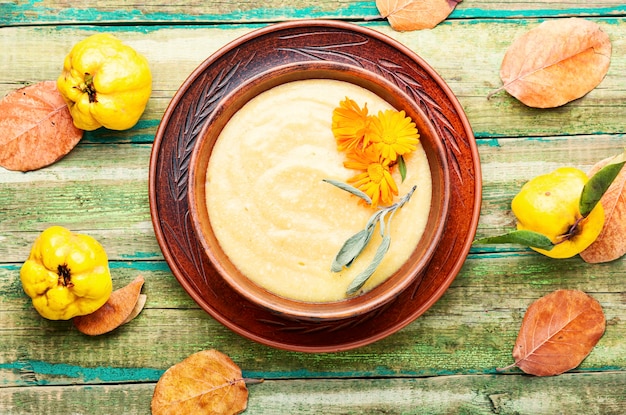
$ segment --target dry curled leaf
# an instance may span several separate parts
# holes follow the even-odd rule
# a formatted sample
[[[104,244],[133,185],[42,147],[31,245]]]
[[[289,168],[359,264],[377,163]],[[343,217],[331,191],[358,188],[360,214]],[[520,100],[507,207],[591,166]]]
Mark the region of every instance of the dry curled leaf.
[[[608,35],[602,31],[596,23],[580,18],[569,18],[543,22],[520,37],[508,48],[501,66],[500,75],[503,82],[503,88],[513,96],[530,107],[543,108],[558,107],[583,96],[592,90],[602,81],[608,70],[611,57],[611,44]]]
[[[224,415],[239,414],[247,408],[248,391],[240,369],[227,355],[215,350],[208,350],[193,354],[181,362],[169,368],[161,377],[156,385],[151,404],[152,415],[168,415],[207,414]]]
[[[58,91],[55,81],[45,81],[13,91],[0,100],[0,157],[0,166],[10,170],[23,171],[31,171],[50,165],[70,152],[82,138],[83,131],[75,127],[67,105]]]
[[[588,355],[604,333],[605,327],[605,316],[599,303],[584,292],[576,290],[558,290],[535,301],[526,311],[513,352],[515,363],[508,367],[516,366],[526,373],[538,376],[551,376],[560,374],[578,366]]]
[[[427,29],[431,29],[447,18],[461,0],[376,0],[376,5],[382,17],[387,18],[392,28],[398,31],[409,31]]]
[[[605,212],[605,222],[602,231],[596,240],[584,251],[580,253],[581,258],[588,263],[599,263],[612,261],[621,257],[626,253],[626,167],[622,169],[609,188],[602,197],[600,201]],[[594,165],[588,173],[589,178],[596,173],[615,158],[607,158]]]
[[[74,317],[73,322],[76,328],[84,334],[95,336],[103,334],[111,331],[126,323],[139,313],[145,304],[145,299],[139,294],[144,283],[144,277],[138,276],[128,285],[113,292],[105,304],[93,313],[84,316]]]
[[[139,315],[145,306],[145,305],[147,301],[147,295],[141,293],[138,297],[137,301],[131,312],[122,323],[122,325],[127,323],[131,321]]]

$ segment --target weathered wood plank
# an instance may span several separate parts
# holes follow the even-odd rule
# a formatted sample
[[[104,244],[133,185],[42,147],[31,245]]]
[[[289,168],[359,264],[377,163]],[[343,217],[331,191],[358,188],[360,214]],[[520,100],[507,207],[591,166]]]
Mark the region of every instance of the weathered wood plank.
[[[626,374],[617,372],[588,374],[570,374],[549,378],[536,378],[521,376],[496,376],[492,375],[446,376],[430,378],[326,380],[311,379],[303,380],[270,380],[260,384],[248,386],[249,393],[247,414],[338,414],[506,414],[533,414],[580,413],[582,409],[585,414],[618,414],[626,412],[626,399],[622,393],[626,386]],[[122,407],[125,415],[149,414],[154,384],[143,383],[134,385],[96,386],[84,388],[74,386],[54,387],[25,387],[0,389],[0,412],[7,415],[57,415],[61,413],[107,415],[118,412]],[[585,402],[583,410],[580,402]]]
[[[304,18],[371,19],[379,15],[374,1],[354,0],[323,0],[314,2],[309,0],[294,0],[290,1],[274,0],[263,2],[256,0],[246,0],[234,2],[226,1],[195,1],[190,3],[146,2],[139,4],[126,1],[110,1],[88,0],[77,7],[70,2],[62,0],[43,0],[35,7],[31,1],[7,4],[0,23],[7,25],[27,24],[30,22],[50,24],[85,22],[98,22],[103,24],[121,22],[132,24],[152,23],[182,24],[190,22],[197,23],[248,22],[264,22]]]
[[[444,79],[458,98],[468,116],[477,137],[505,137],[586,134],[611,134],[624,132],[622,117],[626,110],[624,73],[626,69],[626,18],[597,19],[614,44],[612,62],[607,76],[599,86],[583,98],[559,108],[546,110],[528,108],[503,91],[487,99],[488,95],[500,87],[499,69],[505,51],[513,40],[538,23],[534,20],[492,21],[488,20],[454,21],[448,22],[431,31],[399,33],[380,23],[367,24],[404,44],[426,60]],[[230,27],[195,27],[191,28],[153,27],[131,30],[126,28],[78,27],[51,28],[43,27],[9,27],[0,29],[0,46],[5,64],[0,69],[0,96],[25,84],[57,78],[64,58],[74,43],[94,32],[111,31],[145,55],[150,62],[154,76],[152,97],[139,125],[131,131],[122,133],[102,130],[86,134],[85,140],[98,143],[112,141],[150,142],[167,106],[178,88],[197,66],[222,46],[259,26],[242,25]],[[46,49],[45,55],[40,53],[43,44]]]
[[[294,0],[290,1],[272,0],[263,2],[256,0],[247,0],[234,2],[212,1],[181,4],[164,2],[155,3],[147,2],[140,4],[130,2],[89,0],[82,2],[80,8],[74,3],[63,0],[45,0],[36,2],[30,1],[17,1],[2,3],[2,13],[0,13],[0,25],[55,24],[73,24],[79,22],[90,23],[96,21],[102,24],[118,23],[145,24],[163,23],[168,24],[197,23],[248,22],[270,22],[306,18],[343,19],[361,21],[381,18],[375,3],[370,0]],[[572,3],[563,1],[551,2],[543,0],[534,2],[514,0],[495,1],[491,0],[462,1],[451,15],[449,19],[484,18],[539,17],[622,15],[626,9],[622,2],[614,0],[597,0],[582,7]]]
[[[130,132],[95,131],[87,134],[82,143],[62,161],[41,171],[24,174],[0,169],[0,399],[0,413],[16,414],[75,413],[147,413],[154,383],[166,368],[196,351],[214,347],[232,356],[248,376],[269,378],[265,385],[251,388],[250,413],[534,413],[575,412],[582,401],[589,413],[624,413],[626,310],[623,287],[624,259],[601,265],[587,265],[577,258],[556,261],[516,247],[476,247],[448,292],[422,317],[394,335],[356,351],[323,355],[292,353],[260,346],[229,331],[197,307],[175,280],[161,256],[150,222],[147,189],[148,160],[157,125],[176,89],[199,63],[220,47],[261,24],[174,27],[177,23],[210,21],[213,13],[222,21],[266,22],[275,19],[323,16],[360,20],[375,2],[344,2],[341,9],[330,10],[331,2],[304,3],[259,13],[254,2],[226,2],[192,6],[185,11],[160,9],[115,12],[112,6],[85,2],[85,10],[66,9],[65,2],[16,3],[5,16],[6,2],[1,5],[0,26],[36,23],[96,21],[164,22],[171,26],[103,27],[1,27],[0,44],[5,64],[0,67],[0,96],[24,84],[57,77],[62,60],[72,44],[89,34],[103,30],[114,32],[149,57],[155,75],[153,96],[141,122]],[[614,43],[613,63],[604,82],[585,98],[555,110],[530,110],[503,92],[487,101],[486,96],[499,86],[498,66],[510,41],[538,23],[537,16],[623,14],[623,3],[600,0],[580,11],[567,2],[462,2],[451,20],[428,32],[396,33],[380,22],[366,24],[403,42],[427,60],[443,76],[464,106],[477,135],[483,170],[484,196],[478,236],[496,234],[514,225],[508,204],[525,180],[567,163],[584,169],[623,148],[624,74],[626,67],[626,18],[597,19]],[[19,269],[39,231],[53,223],[90,233],[102,242],[109,254],[116,288],[142,273],[146,278],[147,307],[137,320],[111,334],[93,339],[81,335],[67,322],[52,322],[39,318],[19,285]],[[515,375],[495,376],[496,368],[512,363],[511,350],[525,309],[534,300],[558,288],[578,288],[591,294],[602,303],[608,321],[607,332],[577,372],[545,380]],[[353,380],[349,377],[371,377],[383,379]],[[483,20],[464,20],[479,15]]]
[[[66,157],[52,166],[27,174],[0,169],[0,256],[3,262],[16,263],[24,261],[36,236],[45,228],[52,225],[63,225],[75,231],[91,234],[103,244],[112,260],[159,259],[163,257],[155,239],[150,216],[148,198],[148,167],[151,148],[149,144],[118,144],[105,142],[99,144],[81,143]],[[478,231],[478,237],[499,234],[514,227],[514,218],[510,211],[510,202],[526,180],[564,165],[570,165],[587,171],[598,160],[621,153],[625,139],[620,135],[588,135],[572,137],[479,139],[478,144],[483,176],[483,201]],[[498,252],[503,247],[474,247],[475,252]],[[528,154],[529,145],[538,151]]]
[[[0,336],[3,346],[0,350],[0,388],[10,386],[109,383],[155,380],[159,372],[199,350],[214,348],[230,355],[250,377],[278,378],[426,376],[456,374],[495,373],[497,368],[512,364],[511,351],[525,311],[532,301],[554,290],[565,288],[584,290],[598,300],[603,307],[608,322],[606,333],[579,369],[583,371],[626,370],[626,305],[623,300],[623,260],[591,267],[577,258],[557,261],[532,253],[524,254],[512,253],[495,255],[471,255],[460,274],[446,293],[426,314],[399,332],[378,342],[354,351],[322,355],[287,352],[262,346],[230,332],[197,307],[184,292],[163,263],[113,263],[114,286],[121,287],[140,273],[147,279],[143,291],[149,296],[146,308],[138,318],[111,334],[93,338],[81,335],[67,322],[55,322],[42,319],[32,308],[19,283],[19,266],[0,266]]]
[[[0,256],[3,262],[19,262],[24,261],[34,240],[42,230],[52,225],[66,226],[76,232],[87,233],[97,238],[103,245],[112,259],[134,259],[163,258],[155,239],[150,216],[148,196],[148,174],[151,145],[94,145],[81,142],[70,154],[52,166],[32,172],[22,173],[0,169],[0,237],[4,243],[0,245]],[[25,248],[14,252],[15,244],[21,245]]]

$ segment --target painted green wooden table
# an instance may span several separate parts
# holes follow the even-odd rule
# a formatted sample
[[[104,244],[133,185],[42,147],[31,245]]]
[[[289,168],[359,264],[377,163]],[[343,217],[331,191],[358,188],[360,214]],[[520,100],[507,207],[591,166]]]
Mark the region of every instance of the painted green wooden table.
[[[176,90],[197,65],[230,41],[254,29],[274,22],[304,18],[342,19],[376,29],[407,45],[438,71],[458,97],[474,129],[482,165],[483,197],[478,236],[499,234],[515,225],[509,201],[527,179],[567,163],[587,171],[596,161],[620,152],[626,141],[626,6],[618,0],[524,1],[463,0],[447,21],[430,31],[396,33],[378,16],[374,1],[321,0],[162,3],[117,1],[1,0],[0,5],[0,95],[37,81],[57,79],[64,56],[75,42],[95,32],[112,32],[147,56],[154,74],[153,95],[139,124],[128,132],[101,130],[90,132],[66,158],[47,168],[25,174],[0,169],[0,414],[148,414],[154,385],[165,370],[194,352],[215,348],[229,355],[243,370],[246,377],[266,379],[263,384],[250,386],[248,414],[265,414],[580,413],[593,414],[626,413],[626,319],[625,259],[599,265],[588,265],[580,259],[553,260],[514,246],[473,248],[452,286],[429,311],[401,331],[366,347],[340,353],[312,354],[282,351],[260,345],[231,332],[200,309],[177,283],[162,255],[152,227],[148,199],[149,158],[157,126]],[[69,323],[43,320],[34,310],[19,283],[19,270],[37,234],[54,223],[97,237],[108,251],[115,287],[124,285],[140,274],[146,278],[147,307],[137,319],[110,334],[93,338],[79,334]],[[514,39],[546,19],[580,16],[597,22],[610,37],[613,47],[612,63],[604,82],[587,96],[556,110],[529,109],[502,91],[487,100],[489,93],[500,86],[499,69],[504,52]],[[514,369],[502,374],[495,369],[512,363],[511,351],[524,313],[531,301],[559,288],[581,289],[600,301],[607,318],[607,332],[579,368],[557,377],[534,378]]]

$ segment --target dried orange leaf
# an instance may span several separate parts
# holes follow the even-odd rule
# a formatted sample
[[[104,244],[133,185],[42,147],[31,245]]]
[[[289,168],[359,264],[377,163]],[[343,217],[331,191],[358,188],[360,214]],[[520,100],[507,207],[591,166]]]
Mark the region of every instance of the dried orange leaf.
[[[161,377],[156,385],[151,404],[152,415],[161,415],[214,414],[224,415],[239,414],[247,408],[248,391],[240,369],[227,355],[215,350],[208,350],[193,354],[181,362],[169,368]]]
[[[621,257],[626,253],[626,167],[622,169],[609,188],[604,194],[600,200],[605,212],[605,223],[601,232],[597,239],[584,251],[580,253],[581,258],[588,263],[599,263],[612,261]],[[598,171],[611,162],[615,158],[607,158],[594,165],[588,174],[591,177]]]
[[[543,108],[558,107],[583,96],[592,90],[602,81],[608,70],[611,57],[611,44],[608,35],[602,31],[596,23],[580,18],[570,18],[547,21],[529,31],[516,40],[507,50],[501,66],[500,75],[504,85],[503,88],[513,96],[530,107]]]
[[[516,366],[526,373],[538,376],[548,376],[557,375],[576,367],[585,359],[603,335],[605,328],[605,316],[599,303],[584,292],[576,290],[558,290],[543,297],[531,304],[525,314],[519,334],[513,350],[513,355],[515,362],[512,366]]]
[[[122,325],[127,323],[131,321],[139,315],[145,306],[145,305],[147,301],[147,295],[143,294],[140,294],[136,303],[131,313],[122,323]]]
[[[376,5],[382,17],[387,18],[392,28],[398,31],[409,31],[425,29],[431,29],[447,18],[461,0],[376,0]]]
[[[10,170],[23,171],[35,170],[50,165],[70,152],[82,138],[83,131],[75,127],[67,105],[58,91],[55,81],[46,81],[13,91],[0,100],[0,162],[0,166]]]
[[[135,309],[140,297],[140,292],[145,280],[142,276],[138,276],[128,285],[113,292],[108,300],[103,306],[93,313],[84,316],[74,317],[73,322],[76,328],[81,332],[88,335],[100,335],[111,331],[117,328],[126,322]]]

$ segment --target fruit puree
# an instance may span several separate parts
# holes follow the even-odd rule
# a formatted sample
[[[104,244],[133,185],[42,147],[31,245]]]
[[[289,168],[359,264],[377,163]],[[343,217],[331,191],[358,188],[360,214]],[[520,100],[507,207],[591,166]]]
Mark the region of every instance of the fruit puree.
[[[332,112],[346,96],[363,106],[366,102],[370,115],[392,107],[377,95],[359,86],[341,81],[319,79],[296,81],[280,85],[262,93],[244,105],[229,121],[218,138],[210,158],[206,182],[207,205],[212,228],[224,252],[241,272],[257,284],[278,295],[292,299],[311,302],[327,302],[345,299],[347,286],[369,264],[380,241],[378,230],[365,250],[349,268],[337,273],[331,272],[331,263],[346,239],[363,228],[374,210],[349,193],[323,181],[328,178],[344,182],[359,172],[343,168],[344,154],[337,150],[331,127]],[[383,261],[362,290],[369,290],[393,274],[411,255],[425,228],[431,201],[431,176],[426,156],[420,144],[417,149],[406,157],[407,177],[402,183],[396,168],[394,174],[401,198],[416,184],[417,189],[408,203],[396,213],[391,223],[391,246]]]

